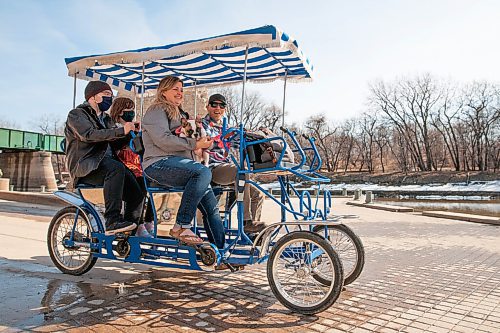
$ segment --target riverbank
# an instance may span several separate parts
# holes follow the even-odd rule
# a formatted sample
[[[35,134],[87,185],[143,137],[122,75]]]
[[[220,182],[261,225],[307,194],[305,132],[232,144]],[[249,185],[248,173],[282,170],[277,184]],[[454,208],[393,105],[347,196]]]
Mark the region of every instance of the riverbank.
[[[420,185],[440,183],[440,184],[451,183],[467,183],[500,180],[500,172],[484,171],[483,172],[477,171],[464,172],[450,171],[432,171],[430,172],[417,172],[403,173],[399,172],[389,173],[376,173],[372,174],[365,172],[349,172],[345,174],[335,173],[325,173],[325,175],[332,179],[332,183],[336,184],[340,183],[359,184],[370,183],[382,185]]]

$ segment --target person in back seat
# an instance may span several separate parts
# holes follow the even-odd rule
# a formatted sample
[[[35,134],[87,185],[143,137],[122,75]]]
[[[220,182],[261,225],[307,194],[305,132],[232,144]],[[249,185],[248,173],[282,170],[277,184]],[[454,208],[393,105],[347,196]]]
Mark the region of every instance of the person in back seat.
[[[143,195],[134,175],[121,162],[116,159],[110,144],[116,143],[120,140],[128,140],[127,136],[130,131],[134,130],[135,126],[133,122],[126,122],[122,128],[117,128],[106,112],[112,104],[113,94],[111,88],[107,83],[100,81],[90,81],[84,91],[86,101],[69,112],[65,127],[66,149],[66,161],[69,172],[74,181],[75,186],[79,184],[103,185],[105,205],[105,216],[106,235],[133,230],[136,228],[142,211]],[[121,214],[122,204],[125,200],[125,209],[123,217]]]
[[[141,165],[140,156],[132,151],[129,146],[129,141],[125,141],[122,147],[117,147],[116,154],[117,158],[133,173],[145,197],[147,196],[147,192],[145,186],[143,178],[143,171]],[[135,118],[135,105],[134,101],[126,97],[117,97],[114,100],[110,110],[110,116],[115,123],[117,127],[123,127],[128,122],[133,122]],[[136,236],[150,238],[154,237],[154,229],[152,205],[148,202],[144,216],[144,223],[140,223],[137,229]],[[138,131],[140,123],[135,121],[136,131]]]
[[[210,242],[215,244],[219,248],[223,248],[225,241],[224,227],[222,223],[215,196],[210,185],[211,179],[211,172],[206,166],[194,160],[194,151],[209,148],[214,140],[205,137],[197,139],[177,136],[176,131],[182,124],[182,118],[188,119],[189,115],[180,108],[183,98],[183,83],[178,77],[168,76],[160,81],[156,94],[154,103],[147,110],[142,120],[142,134],[145,150],[143,157],[143,164],[145,175],[163,186],[183,187],[184,190],[174,226],[170,231],[170,235],[184,243],[191,245],[198,245],[204,241],[190,229],[198,207],[202,213],[204,225]]]

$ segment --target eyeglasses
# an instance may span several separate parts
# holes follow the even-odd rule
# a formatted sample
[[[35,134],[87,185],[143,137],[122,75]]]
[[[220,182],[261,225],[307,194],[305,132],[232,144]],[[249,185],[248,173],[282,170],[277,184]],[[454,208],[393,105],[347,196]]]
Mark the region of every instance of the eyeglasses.
[[[225,103],[215,102],[210,102],[209,105],[213,108],[220,107],[218,108],[224,109],[226,108],[226,104]]]

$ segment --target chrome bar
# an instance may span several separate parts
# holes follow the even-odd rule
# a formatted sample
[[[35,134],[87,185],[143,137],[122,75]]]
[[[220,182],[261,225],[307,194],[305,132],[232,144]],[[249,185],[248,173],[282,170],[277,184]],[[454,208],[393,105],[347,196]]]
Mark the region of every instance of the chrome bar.
[[[196,120],[197,114],[197,83],[195,79],[194,84],[194,117]]]
[[[143,110],[144,108],[144,79],[145,73],[144,75],[145,69],[145,62],[143,62],[142,65],[142,70],[141,87],[141,98],[140,113],[141,119],[142,121],[144,110]]]
[[[73,108],[77,107],[76,106],[76,90],[77,86],[76,81],[77,83],[76,72],[74,75],[73,93]]]
[[[245,51],[244,73],[243,80],[242,92],[242,96],[240,112],[240,124],[244,123],[243,122],[243,113],[245,94],[245,87],[247,74],[247,70],[248,54],[249,47],[247,44]]]
[[[282,116],[282,127],[284,127],[285,115],[285,109],[286,93],[287,81],[288,71],[286,71],[285,74],[284,84],[283,99]]]

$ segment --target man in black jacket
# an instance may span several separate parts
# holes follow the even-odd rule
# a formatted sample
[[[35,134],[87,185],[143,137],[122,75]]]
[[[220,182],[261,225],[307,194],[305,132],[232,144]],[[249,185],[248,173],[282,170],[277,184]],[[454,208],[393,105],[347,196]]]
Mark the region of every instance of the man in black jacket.
[[[74,180],[74,184],[103,185],[105,204],[106,234],[110,235],[119,232],[134,230],[140,217],[144,198],[141,190],[133,174],[121,162],[116,159],[111,145],[118,143],[123,144],[127,137],[129,132],[135,129],[134,123],[130,122],[125,123],[123,128],[117,128],[109,116],[105,112],[111,107],[113,95],[111,88],[107,83],[100,81],[90,81],[85,89],[85,102],[69,112],[65,127],[66,147],[66,161],[70,175]],[[122,201],[125,201],[125,209],[123,218],[121,215]]]

